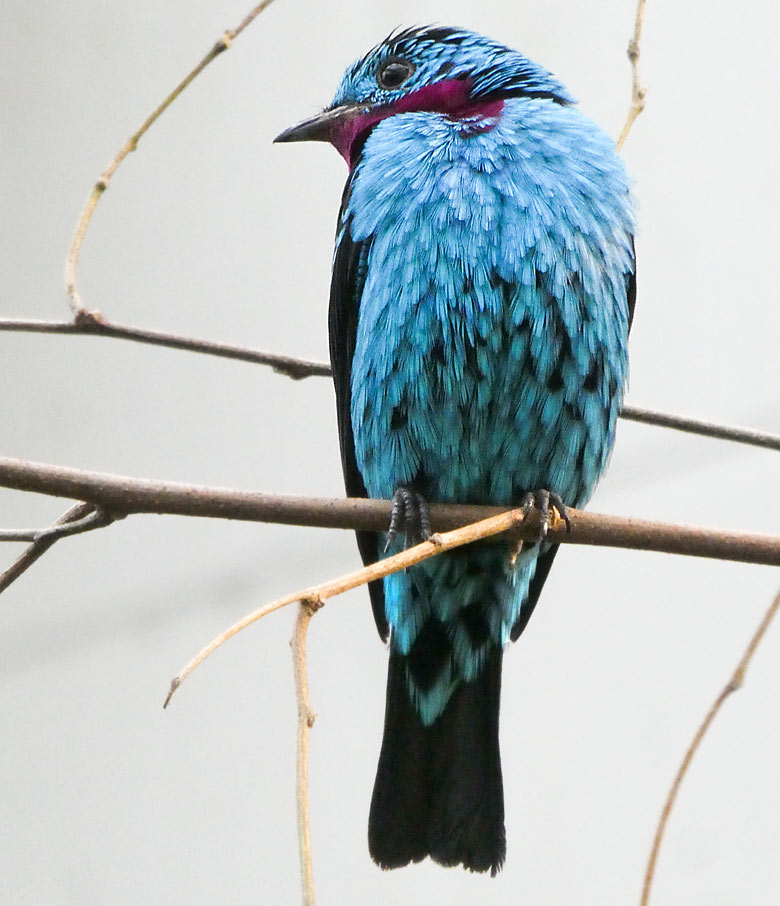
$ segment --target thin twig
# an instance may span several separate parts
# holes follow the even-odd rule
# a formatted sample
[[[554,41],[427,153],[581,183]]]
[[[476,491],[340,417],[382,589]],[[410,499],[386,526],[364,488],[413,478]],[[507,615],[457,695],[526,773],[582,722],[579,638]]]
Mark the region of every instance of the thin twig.
[[[320,598],[300,601],[293,637],[291,642],[297,706],[296,787],[297,816],[302,899],[303,906],[314,906],[315,898],[308,798],[308,766],[309,738],[316,716],[311,705],[308,688],[306,653],[306,639],[308,626],[312,616],[324,603]]]
[[[106,526],[115,520],[112,516],[99,507],[95,508],[90,506],[90,512],[80,518],[59,522],[43,529],[12,529],[0,530],[0,542],[30,542],[34,543],[49,539],[55,541],[61,538],[82,533]]]
[[[45,553],[49,550],[59,538],[49,535],[33,542],[0,576],[0,594],[4,591]],[[81,520],[94,511],[93,505],[88,503],[80,503],[70,508],[52,526],[58,526]]]
[[[325,362],[302,359],[286,355],[194,338],[143,329],[106,321],[95,313],[87,313],[76,322],[58,322],[17,319],[0,319],[0,331],[97,336],[106,336],[148,344],[178,349],[271,367],[276,372],[295,380],[316,376],[326,377],[331,375],[330,366]],[[727,425],[723,425],[638,407],[625,405],[620,414],[623,419],[768,449],[780,450],[780,435]]]
[[[759,645],[780,607],[780,593],[778,593],[767,610],[759,626],[753,635],[743,655],[729,680],[715,700],[698,729],[678,769],[664,805],[656,830],[646,870],[640,903],[640,906],[648,906],[651,887],[654,877],[660,848],[669,818],[683,780],[698,749],[711,724],[728,697],[742,686],[746,672]]]
[[[217,636],[183,667],[172,681],[164,706],[168,705],[173,694],[200,664],[227,641],[247,627],[275,611],[298,601],[325,603],[329,598],[406,568],[453,548],[509,531],[516,537],[535,538],[538,533],[538,523],[533,520],[526,520],[523,509],[515,509],[475,522],[443,534],[433,534],[429,540],[356,571],[280,598],[250,613]],[[548,537],[552,539],[567,532],[565,522],[552,513]]]
[[[780,435],[767,432],[762,432],[752,429],[720,424],[633,406],[624,406],[619,415],[624,419],[650,425],[670,428],[678,431],[780,451]]]
[[[645,9],[645,0],[638,0],[634,31],[633,35],[629,43],[627,52],[632,72],[632,87],[631,102],[625,122],[616,143],[618,150],[621,149],[636,119],[642,112],[645,106],[646,88],[641,85],[639,69],[640,46],[641,34]]]
[[[104,336],[209,355],[271,367],[274,371],[296,380],[312,376],[329,376],[331,372],[328,363],[301,359],[285,355],[205,340],[118,324],[108,321],[97,312],[84,312],[74,321],[59,322],[17,319],[0,319],[0,331],[88,336]]]
[[[244,19],[236,28],[225,32],[206,55],[149,116],[140,127],[125,143],[105,169],[95,184],[79,219],[66,261],[65,277],[69,300],[77,324],[81,318],[99,317],[98,313],[88,313],[79,294],[77,284],[77,271],[80,252],[87,229],[98,202],[107,188],[114,174],[129,153],[135,150],[140,140],[156,121],[204,69],[218,56],[229,48],[236,38],[273,0],[262,0]]]
[[[375,499],[353,499],[311,498],[288,495],[274,495],[200,486],[157,482],[33,463],[0,457],[0,487],[83,500],[101,506],[112,514],[156,513],[331,528],[383,531],[389,523],[391,502]],[[780,565],[780,537],[686,526],[592,513],[569,508],[571,532],[551,527],[550,541],[649,550],[733,561]],[[432,525],[436,531],[452,529],[506,511],[501,507],[448,504],[431,504]]]

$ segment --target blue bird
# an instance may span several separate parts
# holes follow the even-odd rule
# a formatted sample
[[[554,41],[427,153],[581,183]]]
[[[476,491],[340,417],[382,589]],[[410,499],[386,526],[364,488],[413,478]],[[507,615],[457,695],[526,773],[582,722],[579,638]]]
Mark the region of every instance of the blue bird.
[[[394,33],[346,70],[331,107],[281,134],[276,141],[324,140],[333,144],[350,166],[337,227],[329,316],[330,347],[345,484],[348,495],[394,499],[394,519],[387,535],[358,532],[358,544],[365,563],[398,549],[397,528],[412,541],[428,533],[427,501],[515,506],[526,502],[581,507],[589,500],[609,458],[627,376],[627,341],[635,300],[634,218],[628,177],[612,140],[579,111],[572,96],[551,74],[519,53],[478,34],[451,27],[420,27]],[[374,861],[388,869],[425,859],[495,874],[505,861],[504,803],[498,737],[502,653],[525,629],[558,548],[541,537],[513,559],[506,541],[481,542],[434,558],[370,587],[375,622],[390,650],[384,734],[369,819],[369,848]]]

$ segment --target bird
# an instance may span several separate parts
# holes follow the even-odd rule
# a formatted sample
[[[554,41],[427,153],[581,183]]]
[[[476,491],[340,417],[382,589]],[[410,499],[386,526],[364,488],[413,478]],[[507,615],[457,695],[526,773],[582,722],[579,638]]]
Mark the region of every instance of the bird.
[[[475,542],[369,584],[376,629],[389,648],[384,730],[369,817],[369,852],[380,868],[398,868],[429,857],[438,863],[496,875],[506,860],[504,797],[499,745],[499,711],[503,652],[528,624],[558,549],[543,532],[550,509],[586,505],[609,459],[628,375],[627,341],[636,299],[635,218],[631,180],[611,138],[581,112],[573,96],[549,71],[501,43],[465,28],[433,25],[398,29],[347,68],[329,107],[278,135],[276,142],[323,141],[334,145],[349,168],[337,223],[328,322],[340,449],[347,495],[393,500],[393,517],[386,533],[357,532],[363,562],[370,563],[430,534],[429,502],[538,507],[544,516],[538,538],[513,555],[506,540]]]

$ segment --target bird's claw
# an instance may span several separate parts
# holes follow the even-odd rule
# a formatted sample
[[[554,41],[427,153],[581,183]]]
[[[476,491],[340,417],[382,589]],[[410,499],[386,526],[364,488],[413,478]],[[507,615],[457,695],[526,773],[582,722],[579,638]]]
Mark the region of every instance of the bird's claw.
[[[531,510],[536,509],[540,513],[539,532],[536,542],[544,540],[548,533],[550,522],[550,512],[551,506],[556,510],[561,519],[565,523],[567,532],[571,531],[571,524],[566,507],[558,493],[544,489],[540,489],[535,491],[525,493],[519,504],[525,519]]]
[[[420,493],[406,486],[401,486],[395,492],[392,499],[391,520],[388,528],[384,551],[387,552],[400,532],[405,534],[405,548],[418,541],[428,540],[431,536],[431,524],[428,503]]]

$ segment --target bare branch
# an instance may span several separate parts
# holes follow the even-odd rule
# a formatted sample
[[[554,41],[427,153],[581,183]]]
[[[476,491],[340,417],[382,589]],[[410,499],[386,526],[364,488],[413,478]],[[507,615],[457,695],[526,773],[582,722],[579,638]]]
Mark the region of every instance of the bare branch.
[[[308,796],[308,767],[309,735],[316,716],[312,709],[309,696],[306,660],[306,634],[311,617],[324,603],[320,598],[300,601],[293,637],[291,641],[297,705],[296,789],[298,834],[303,906],[314,906],[315,902]]]
[[[296,602],[316,603],[318,607],[323,605],[328,599],[375,580],[407,568],[448,550],[485,538],[511,531],[513,542],[517,538],[537,539],[539,530],[539,521],[533,518],[527,520],[524,509],[514,509],[461,527],[445,534],[433,534],[429,540],[356,571],[280,598],[252,612],[234,624],[214,639],[183,667],[172,681],[164,706],[168,705],[173,694],[200,664],[227,641],[249,626],[275,611]],[[553,539],[568,532],[564,521],[554,513],[550,516],[550,526],[547,537]],[[506,555],[511,556],[511,546]]]
[[[231,46],[236,38],[273,0],[262,0],[242,21],[236,28],[225,32],[206,55],[149,116],[140,127],[125,143],[110,162],[97,181],[82,212],[67,256],[65,273],[67,290],[71,307],[77,321],[82,317],[91,317],[81,299],[77,285],[77,271],[80,252],[87,229],[98,202],[108,186],[115,172],[130,152],[135,151],[140,140],[156,121],[191,83],[214,59]]]
[[[296,380],[312,376],[329,376],[331,372],[328,363],[298,359],[294,357],[204,340],[117,324],[106,320],[99,312],[84,312],[76,317],[74,321],[56,322],[33,320],[11,319],[0,320],[0,331],[95,336],[104,336],[216,356],[270,367],[275,371]]]
[[[34,543],[48,539],[55,541],[61,538],[82,533],[106,526],[113,521],[113,517],[102,509],[90,507],[90,512],[82,517],[65,521],[60,521],[44,529],[21,530],[9,529],[0,531],[0,542],[30,542]]]
[[[45,553],[49,550],[59,538],[49,535],[33,542],[0,576],[0,594],[4,591]],[[71,508],[55,522],[54,527],[78,521],[94,512],[93,504],[79,503]]]
[[[178,349],[271,367],[275,371],[297,381],[314,376],[330,377],[331,371],[329,363],[302,359],[290,356],[194,338],[138,328],[106,321],[98,312],[85,313],[72,322],[57,322],[17,319],[0,319],[0,331],[99,336],[106,336],[148,344]],[[769,449],[780,450],[780,435],[732,426],[718,424],[632,406],[624,406],[620,414],[622,418],[638,422]]]
[[[640,42],[645,9],[645,0],[638,0],[634,31],[632,38],[629,43],[627,52],[632,72],[632,91],[631,102],[625,122],[616,143],[618,150],[621,149],[637,117],[641,114],[645,107],[646,89],[641,85],[639,72]]]
[[[645,875],[640,906],[648,906],[651,888],[655,873],[659,851],[672,809],[676,801],[681,784],[704,737],[727,698],[742,686],[747,669],[757,649],[770,625],[780,608],[780,592],[769,607],[729,680],[720,692],[697,730],[691,743],[678,769],[664,805],[656,830]]]
[[[780,451],[780,435],[744,428],[719,424],[638,407],[624,406],[620,414],[624,419],[641,423],[669,428],[683,432]]]
[[[537,536],[541,526],[536,512],[529,518],[524,509],[517,509],[459,529],[444,535],[433,535],[429,540],[389,558],[334,580],[327,581],[313,588],[294,593],[260,608],[224,631],[192,659],[173,679],[164,704],[166,709],[176,690],[206,658],[225,642],[250,625],[278,609],[298,601],[299,607],[292,641],[297,707],[296,793],[299,849],[303,906],[314,906],[315,900],[308,800],[308,755],[310,730],[316,718],[309,699],[306,662],[306,634],[311,617],[330,598],[371,581],[401,570],[450,549],[484,538],[511,531],[513,544],[507,545],[507,557],[511,557],[518,533]],[[567,523],[553,512],[550,517],[553,525],[559,528]]]
[[[314,498],[269,494],[138,479],[33,463],[0,457],[0,486],[90,502],[114,514],[149,513],[181,515],[331,528],[383,531],[389,524],[391,502],[387,500]],[[580,511],[570,508],[571,530],[550,529],[550,541],[639,549],[743,562],[780,565],[780,537],[675,525]],[[505,508],[452,504],[431,504],[433,529],[440,531],[454,528],[504,512]]]

